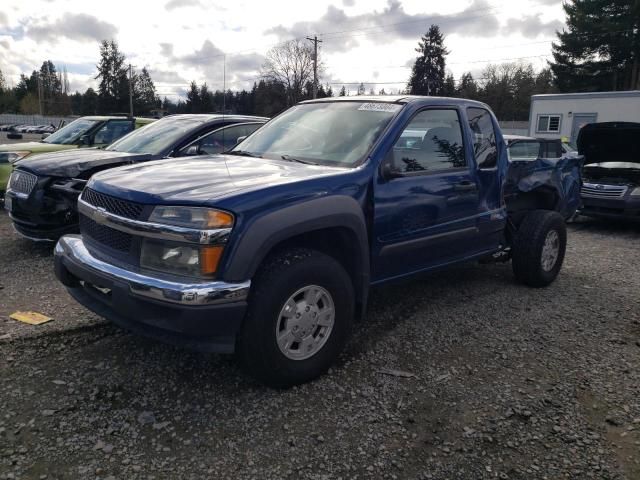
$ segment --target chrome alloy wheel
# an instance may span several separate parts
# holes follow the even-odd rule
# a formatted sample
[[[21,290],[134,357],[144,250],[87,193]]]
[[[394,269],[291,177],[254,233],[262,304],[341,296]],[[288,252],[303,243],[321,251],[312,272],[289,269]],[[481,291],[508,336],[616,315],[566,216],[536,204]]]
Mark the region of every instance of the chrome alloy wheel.
[[[314,285],[309,285],[298,290],[287,300],[280,312],[276,326],[276,341],[281,352],[288,358],[294,360],[304,360],[311,357],[321,350],[329,338],[335,322],[335,309],[333,299],[327,290],[322,287]]]
[[[551,271],[555,266],[559,256],[560,246],[560,241],[558,233],[556,230],[550,230],[546,236],[542,250],[541,259],[541,265],[543,270],[547,272]]]

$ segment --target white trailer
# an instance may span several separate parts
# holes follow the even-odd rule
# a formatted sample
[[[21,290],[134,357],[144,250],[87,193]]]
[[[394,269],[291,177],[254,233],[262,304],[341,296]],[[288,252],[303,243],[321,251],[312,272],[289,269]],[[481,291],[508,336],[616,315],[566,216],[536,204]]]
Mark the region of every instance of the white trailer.
[[[588,123],[620,121],[640,123],[640,91],[616,91],[614,92],[600,92],[532,95],[531,100],[529,123],[529,136],[545,138],[565,138],[574,143],[581,127]]]

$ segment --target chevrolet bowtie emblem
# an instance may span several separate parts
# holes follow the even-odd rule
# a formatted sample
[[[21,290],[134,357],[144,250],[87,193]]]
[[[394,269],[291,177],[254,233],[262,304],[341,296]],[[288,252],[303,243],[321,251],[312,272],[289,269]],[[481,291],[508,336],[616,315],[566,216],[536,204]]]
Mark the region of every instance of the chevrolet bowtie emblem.
[[[107,212],[105,208],[101,207],[97,207],[95,211],[95,220],[99,223],[104,223],[106,220],[107,216]]]

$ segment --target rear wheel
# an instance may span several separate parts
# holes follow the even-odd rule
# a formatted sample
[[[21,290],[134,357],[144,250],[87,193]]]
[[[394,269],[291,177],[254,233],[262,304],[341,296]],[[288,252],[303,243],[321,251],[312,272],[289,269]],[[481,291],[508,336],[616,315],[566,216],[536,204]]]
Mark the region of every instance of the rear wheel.
[[[309,249],[293,249],[276,255],[267,260],[254,279],[247,313],[237,347],[237,352],[242,363],[253,377],[272,387],[286,387],[310,381],[325,372],[335,360],[345,344],[349,334],[354,314],[354,293],[351,279],[340,263],[328,255]]]
[[[561,215],[555,211],[535,210],[526,215],[522,221],[515,236],[512,248],[512,265],[515,277],[521,282],[533,287],[544,287],[553,282],[561,269],[565,254],[567,237],[565,221]]]

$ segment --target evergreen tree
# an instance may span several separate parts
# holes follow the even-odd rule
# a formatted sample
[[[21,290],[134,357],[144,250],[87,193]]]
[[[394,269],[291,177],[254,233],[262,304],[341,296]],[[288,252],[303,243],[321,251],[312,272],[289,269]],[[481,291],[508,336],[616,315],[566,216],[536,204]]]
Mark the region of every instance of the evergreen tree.
[[[128,72],[125,63],[125,56],[119,50],[117,43],[113,40],[109,41],[105,40],[100,44],[100,60],[97,66],[98,73],[95,79],[99,80],[98,92],[99,102],[99,109],[101,113],[121,113],[129,111],[129,85]]]
[[[143,67],[140,73],[134,76],[134,109],[137,114],[148,114],[151,110],[160,107],[160,101],[156,93],[155,86],[146,67]]]
[[[470,72],[462,74],[459,85],[457,89],[456,96],[463,98],[476,100],[478,97],[478,92],[479,88],[473,76]]]
[[[431,25],[427,33],[421,37],[418,48],[415,49],[419,55],[416,59],[414,64],[408,86],[409,93],[417,95],[434,95],[439,96],[443,95],[445,87],[445,58],[449,52],[444,46],[444,36],[437,25]]]
[[[360,83],[360,84],[357,91],[357,95],[364,95],[366,91],[364,84],[365,83]]]
[[[621,90],[640,88],[640,2],[636,0],[570,0],[562,5],[567,17],[566,22],[567,28],[557,34],[559,41],[552,46],[554,59],[550,64],[558,88],[563,92],[586,91]]]
[[[339,96],[343,97],[346,96],[346,89],[344,85],[343,85],[340,90],[339,92]]]
[[[209,90],[207,84],[204,82],[200,88],[199,96],[200,100],[200,108],[202,113],[212,113],[214,110],[213,100],[213,96]]]
[[[192,81],[190,85],[189,91],[187,92],[186,109],[188,113],[201,113],[201,106],[200,91],[195,81]]]
[[[457,97],[457,91],[453,74],[448,74],[445,79],[443,87],[442,95],[448,97]]]

